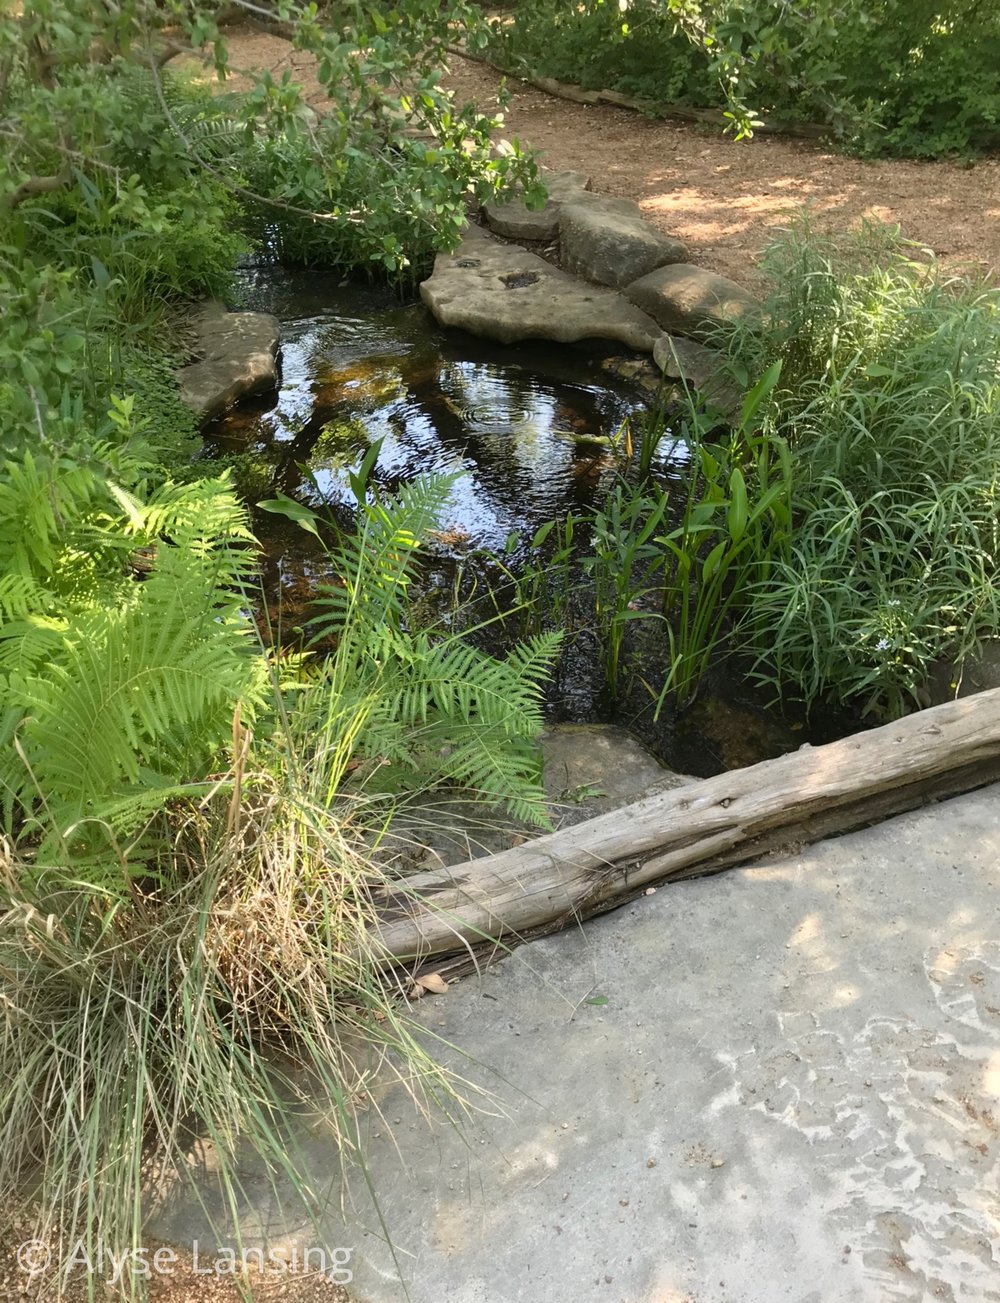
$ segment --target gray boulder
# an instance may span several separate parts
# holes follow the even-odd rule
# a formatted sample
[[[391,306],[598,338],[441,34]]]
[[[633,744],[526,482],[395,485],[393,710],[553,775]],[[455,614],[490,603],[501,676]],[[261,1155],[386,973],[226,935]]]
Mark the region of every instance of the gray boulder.
[[[567,171],[542,175],[548,191],[548,199],[540,210],[530,210],[522,200],[517,198],[500,202],[489,202],[484,205],[484,214],[489,227],[500,236],[517,240],[544,241],[555,239],[558,233],[559,215],[563,204],[589,191],[592,180],[586,173]]]
[[[637,205],[630,200],[606,196],[586,194],[564,203],[559,214],[560,247],[563,264],[569,270],[594,282],[620,288],[666,264],[686,261],[688,255],[686,248],[679,242],[659,232],[644,220]]]
[[[654,343],[653,360],[665,377],[685,381],[689,387],[697,391],[703,399],[728,417],[738,413],[743,397],[742,390],[724,370],[724,359],[722,354],[693,340],[672,336],[665,333]]]
[[[658,322],[667,333],[698,338],[710,336],[718,326],[735,321],[759,307],[756,299],[741,286],[726,278],[688,263],[679,262],[651,271],[627,286],[624,292],[630,300]]]
[[[177,373],[181,401],[193,411],[200,421],[206,421],[217,415],[245,395],[269,391],[278,384],[277,354],[281,328],[276,318],[268,314],[252,312],[230,312],[217,300],[209,300],[198,307],[192,322],[194,337],[192,351],[199,360],[180,369]]]
[[[505,343],[534,339],[548,339],[563,343],[593,338],[615,340],[634,350],[649,353],[660,331],[653,320],[615,291],[584,282],[517,246],[500,244],[488,238],[477,228],[469,228],[459,248],[452,254],[438,254],[432,276],[420,285],[421,298],[440,323]]]

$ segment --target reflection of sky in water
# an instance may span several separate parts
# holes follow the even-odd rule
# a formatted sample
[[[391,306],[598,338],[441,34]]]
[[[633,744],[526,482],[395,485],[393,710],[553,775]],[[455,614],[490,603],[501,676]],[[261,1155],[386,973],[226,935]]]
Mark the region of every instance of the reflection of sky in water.
[[[442,529],[461,531],[474,544],[500,548],[512,531],[527,540],[544,521],[590,506],[615,469],[607,448],[580,441],[580,436],[613,436],[641,402],[637,389],[602,370],[596,358],[566,347],[543,345],[503,347],[440,330],[421,305],[404,306],[373,291],[337,285],[330,277],[299,277],[300,285],[271,282],[259,270],[247,296],[249,305],[282,314],[282,384],[275,405],[249,422],[236,417],[211,431],[228,451],[256,451],[275,467],[275,486],[310,502],[349,503],[348,473],[358,467],[366,446],[378,438],[383,442],[374,480],[390,487],[424,473],[443,472],[458,474],[440,522]],[[296,293],[308,315],[297,315]]]

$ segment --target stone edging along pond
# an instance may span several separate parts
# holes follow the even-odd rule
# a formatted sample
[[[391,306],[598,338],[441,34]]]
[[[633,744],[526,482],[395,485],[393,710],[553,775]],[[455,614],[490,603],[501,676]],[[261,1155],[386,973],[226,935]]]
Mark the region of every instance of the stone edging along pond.
[[[439,323],[505,344],[535,339],[569,343],[590,339],[613,340],[636,352],[649,354],[666,377],[686,380],[725,410],[735,403],[732,388],[716,381],[717,355],[702,342],[718,325],[731,322],[757,307],[757,301],[737,283],[690,263],[684,245],[648,224],[633,201],[594,193],[585,174],[568,172],[546,175],[550,198],[540,210],[530,210],[519,198],[484,206],[487,228],[469,225],[457,250],[437,256],[432,275],[420,285],[421,298]],[[280,325],[269,313],[227,312],[222,304],[210,300],[197,308],[193,320],[195,361],[178,371],[181,399],[205,422],[244,396],[275,388]],[[547,257],[558,250],[559,265]]]

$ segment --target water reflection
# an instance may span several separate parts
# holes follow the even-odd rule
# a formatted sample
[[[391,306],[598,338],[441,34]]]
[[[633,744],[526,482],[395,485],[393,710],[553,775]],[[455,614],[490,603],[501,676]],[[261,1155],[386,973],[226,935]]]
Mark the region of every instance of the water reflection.
[[[229,413],[207,430],[209,453],[252,453],[268,466],[274,488],[313,505],[346,505],[350,500],[348,477],[374,440],[383,441],[374,481],[390,488],[421,473],[446,472],[457,476],[440,524],[479,547],[500,549],[511,532],[528,541],[543,521],[593,505],[615,468],[609,448],[587,440],[613,438],[648,395],[637,383],[605,372],[600,353],[541,345],[502,347],[443,332],[420,304],[403,304],[376,290],[344,285],[330,276],[263,268],[248,273],[243,296],[248,305],[282,316],[282,384],[270,408]]]
[[[374,480],[389,489],[426,472],[450,472],[456,476],[424,577],[429,592],[447,590],[471,551],[480,547],[500,553],[513,533],[523,552],[542,523],[595,506],[616,472],[611,441],[625,420],[649,402],[649,394],[636,380],[608,372],[601,352],[546,345],[503,347],[441,330],[420,304],[402,304],[383,291],[342,283],[332,276],[264,266],[246,273],[241,296],[244,306],[272,312],[282,320],[282,382],[277,395],[230,412],[206,431],[206,455],[247,454],[261,467],[267,483],[256,483],[260,498],[280,490],[311,505],[347,510],[352,501],[347,482],[374,440],[383,441]],[[730,662],[712,668],[695,707],[682,718],[654,717],[655,694],[638,674],[625,698],[614,705],[605,695],[592,632],[582,628],[567,641],[549,706],[554,717],[579,721],[613,719],[630,727],[674,768],[705,775],[843,732],[837,721],[784,719],[765,709]],[[262,513],[256,522],[264,553],[265,611],[269,637],[305,624],[328,565],[313,539],[288,522]],[[683,441],[664,439],[657,475],[663,483],[681,475],[688,455]]]

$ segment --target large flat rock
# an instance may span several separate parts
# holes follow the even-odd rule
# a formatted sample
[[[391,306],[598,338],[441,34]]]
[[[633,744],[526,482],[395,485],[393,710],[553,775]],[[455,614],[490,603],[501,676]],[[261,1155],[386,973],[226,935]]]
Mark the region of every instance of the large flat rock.
[[[203,421],[215,416],[244,396],[273,390],[278,380],[277,355],[281,325],[273,315],[254,312],[229,312],[221,302],[211,300],[199,306],[192,323],[195,337],[193,347],[197,360],[177,372],[181,400]]]
[[[397,1250],[393,1259],[361,1174],[352,1172],[344,1211],[337,1202],[320,1231],[291,1228],[250,1177],[251,1210],[276,1244],[350,1249],[357,1303],[403,1303],[402,1272],[412,1303],[588,1303],[932,1303],[998,1303],[1000,1281],[1000,792],[992,787],[742,870],[660,889],[613,914],[535,943],[418,1009],[428,1030],[466,1053],[454,1066],[495,1092],[496,1101],[457,1130],[440,1118],[428,1125],[398,1087],[387,1091],[369,1115],[367,1168]],[[306,1138],[314,1177],[336,1187],[337,1155],[315,1134]],[[170,1228],[182,1244],[205,1229],[191,1209]]]
[[[686,262],[688,254],[684,245],[658,231],[644,220],[638,206],[633,201],[610,196],[583,194],[562,204],[559,214],[560,253],[563,264],[568,270],[593,282],[618,288],[623,287],[657,268],[669,263]]]
[[[630,300],[658,322],[667,333],[700,339],[710,336],[722,325],[732,323],[758,308],[757,300],[743,287],[725,277],[688,263],[678,262],[649,272],[627,286],[624,292]]]
[[[592,180],[587,174],[573,171],[542,174],[548,193],[547,201],[541,209],[529,209],[522,199],[516,197],[503,201],[486,203],[483,210],[489,227],[499,235],[516,240],[545,241],[554,239],[558,233],[560,211],[564,203],[589,191]]]
[[[636,351],[650,352],[660,331],[651,318],[614,290],[586,283],[518,246],[496,243],[477,228],[469,228],[459,248],[452,254],[438,254],[432,276],[420,286],[421,297],[440,323],[505,343],[534,339],[547,339],[566,343],[589,339],[614,340]]]

